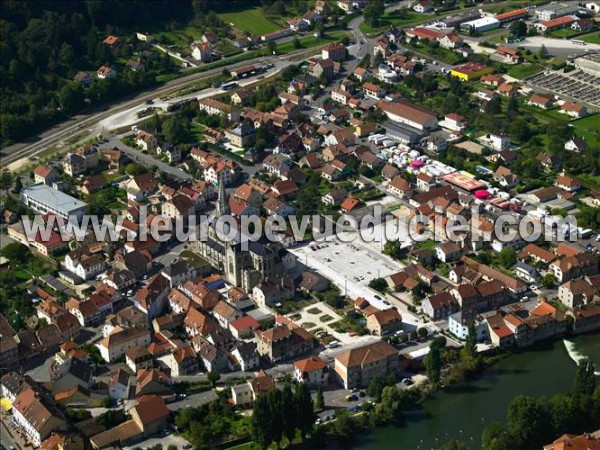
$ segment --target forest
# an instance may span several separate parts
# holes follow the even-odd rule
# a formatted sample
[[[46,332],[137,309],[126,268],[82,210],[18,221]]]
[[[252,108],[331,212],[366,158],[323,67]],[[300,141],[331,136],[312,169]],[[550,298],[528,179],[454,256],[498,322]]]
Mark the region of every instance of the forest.
[[[215,13],[219,8],[246,7],[256,5],[273,8],[277,2],[271,0],[236,2],[221,2],[214,0],[183,0],[175,2],[166,0],[107,0],[55,1],[3,0],[0,19],[0,145],[5,146],[35,134],[88,108],[100,105],[156,84],[156,76],[163,73],[172,73],[177,69],[169,57],[149,50],[149,45],[136,39],[136,31],[153,32],[163,29],[175,29],[189,25],[204,29],[220,23]],[[117,73],[115,78],[93,79],[88,88],[73,79],[79,71],[87,71],[94,78],[97,70],[104,65],[112,67]],[[121,46],[103,45],[103,40],[110,35],[120,36]],[[140,61],[144,66],[144,70],[134,71],[125,66],[128,60]]]

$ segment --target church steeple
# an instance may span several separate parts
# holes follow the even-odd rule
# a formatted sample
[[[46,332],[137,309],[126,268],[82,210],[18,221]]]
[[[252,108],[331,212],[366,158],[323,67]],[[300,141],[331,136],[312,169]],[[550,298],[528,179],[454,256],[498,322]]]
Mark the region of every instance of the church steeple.
[[[229,209],[228,199],[226,194],[224,178],[222,173],[219,174],[218,187],[218,197],[215,215],[218,218],[224,215],[229,215]]]

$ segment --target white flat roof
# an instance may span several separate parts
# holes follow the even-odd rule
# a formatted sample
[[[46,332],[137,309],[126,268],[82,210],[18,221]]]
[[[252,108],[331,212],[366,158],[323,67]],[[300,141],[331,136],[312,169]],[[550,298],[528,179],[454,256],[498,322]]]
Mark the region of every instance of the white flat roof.
[[[496,23],[500,24],[499,23],[499,22],[496,18],[492,17],[482,17],[482,18],[467,22],[464,23],[460,26],[471,26],[477,28],[477,27],[481,27],[486,25],[490,25]]]
[[[41,203],[67,215],[73,211],[88,207],[86,203],[60,191],[44,184],[38,184],[22,189],[21,194],[39,203]]]

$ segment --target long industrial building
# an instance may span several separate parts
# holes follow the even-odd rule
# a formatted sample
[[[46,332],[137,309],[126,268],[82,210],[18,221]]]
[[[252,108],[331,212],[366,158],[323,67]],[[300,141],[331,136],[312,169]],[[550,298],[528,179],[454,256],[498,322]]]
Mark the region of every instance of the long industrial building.
[[[52,213],[61,218],[67,219],[71,216],[75,216],[79,219],[87,212],[87,204],[77,199],[58,190],[44,184],[36,184],[23,189],[21,192],[21,199],[25,205],[43,214]]]

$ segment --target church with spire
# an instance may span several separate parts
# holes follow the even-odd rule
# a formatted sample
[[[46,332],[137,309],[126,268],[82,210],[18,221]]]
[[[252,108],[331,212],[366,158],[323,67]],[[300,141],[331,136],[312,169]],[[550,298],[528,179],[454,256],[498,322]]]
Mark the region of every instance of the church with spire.
[[[220,233],[218,227],[223,225],[218,222],[219,218],[230,214],[229,202],[223,180],[218,181],[218,197],[214,217],[208,224],[204,233],[205,237],[197,242],[197,252],[215,268],[221,271],[228,282],[248,292],[263,280],[281,277],[286,274],[286,268],[292,266],[294,258],[279,242],[270,242],[264,236],[257,241],[247,243],[247,249],[243,249],[241,243],[244,238],[238,228],[237,235],[231,240],[221,238],[225,233]],[[239,226],[239,218],[236,219]]]

